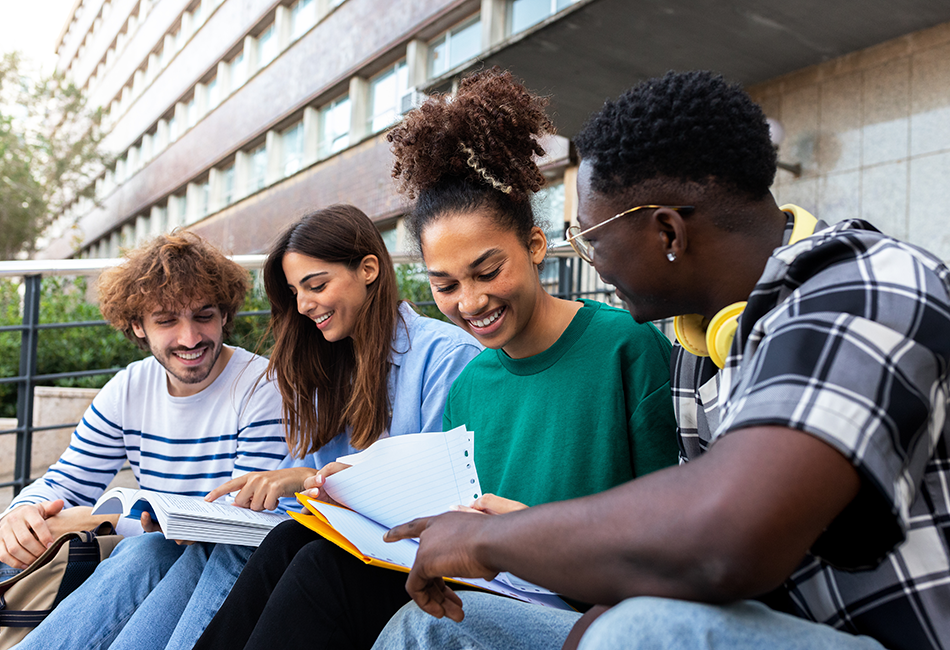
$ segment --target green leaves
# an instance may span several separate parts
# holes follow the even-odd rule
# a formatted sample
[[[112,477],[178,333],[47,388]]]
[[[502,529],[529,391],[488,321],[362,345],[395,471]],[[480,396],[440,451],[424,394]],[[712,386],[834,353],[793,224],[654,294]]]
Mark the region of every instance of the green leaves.
[[[125,367],[129,362],[147,356],[120,333],[107,325],[102,326],[41,330],[38,336],[37,374],[44,374]],[[102,319],[98,307],[86,299],[89,287],[87,278],[44,278],[41,293],[40,322],[45,323],[93,321]],[[18,325],[22,323],[21,303],[17,283],[7,280],[0,280],[0,325]],[[20,342],[22,337],[20,332],[0,332],[0,376],[9,377],[19,375]],[[13,384],[0,384],[0,417],[15,417],[17,386]],[[100,388],[111,378],[111,374],[57,380],[50,385]]]
[[[101,111],[89,111],[82,93],[60,74],[36,80],[20,70],[23,64],[14,52],[0,56],[0,233],[0,259],[12,259],[21,251],[31,252],[38,238],[78,196],[94,196],[94,182],[109,161],[99,150],[103,135],[100,129]]]
[[[421,303],[433,303],[433,298],[430,285],[424,267],[420,264],[400,264],[395,266],[397,283],[399,290],[400,298],[416,304],[419,312],[427,316],[448,322],[447,318],[441,313],[435,305],[431,304],[423,306],[417,306]]]

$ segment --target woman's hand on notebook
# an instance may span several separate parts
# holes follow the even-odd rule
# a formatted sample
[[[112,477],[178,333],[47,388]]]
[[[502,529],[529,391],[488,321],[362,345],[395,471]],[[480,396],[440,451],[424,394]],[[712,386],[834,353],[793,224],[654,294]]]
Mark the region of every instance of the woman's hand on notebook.
[[[350,465],[337,462],[330,462],[315,474],[307,478],[303,483],[304,490],[303,494],[311,498],[335,505],[340,505],[326,493],[324,486],[327,477],[351,466]]]
[[[474,501],[468,506],[453,506],[450,510],[462,512],[475,512],[492,515],[509,513],[527,508],[525,504],[489,493],[482,496]]]

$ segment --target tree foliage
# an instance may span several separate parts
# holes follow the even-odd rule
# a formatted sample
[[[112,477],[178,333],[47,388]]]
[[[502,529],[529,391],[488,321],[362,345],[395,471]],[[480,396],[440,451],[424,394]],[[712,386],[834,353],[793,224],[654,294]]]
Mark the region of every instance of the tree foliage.
[[[101,111],[90,111],[80,90],[58,73],[40,78],[25,74],[23,62],[15,52],[0,56],[0,233],[0,259],[11,259],[21,252],[32,252],[37,239],[63,212],[74,199],[81,196],[93,197],[94,181],[107,161],[101,150]]]
[[[449,321],[435,306],[431,290],[431,286],[427,278],[424,268],[421,264],[400,264],[395,267],[400,296],[403,299],[415,304],[419,312],[427,316],[445,321]]]

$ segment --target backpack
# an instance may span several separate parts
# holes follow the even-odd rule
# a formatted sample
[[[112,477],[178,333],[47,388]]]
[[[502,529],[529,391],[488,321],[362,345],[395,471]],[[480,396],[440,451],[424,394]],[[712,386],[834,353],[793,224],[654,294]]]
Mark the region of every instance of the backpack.
[[[40,624],[61,601],[84,582],[93,572],[100,562],[108,557],[123,536],[115,534],[111,523],[105,522],[92,531],[69,532],[62,535],[38,558],[29,567],[18,574],[0,583],[0,650],[7,650],[17,644],[35,627]]]

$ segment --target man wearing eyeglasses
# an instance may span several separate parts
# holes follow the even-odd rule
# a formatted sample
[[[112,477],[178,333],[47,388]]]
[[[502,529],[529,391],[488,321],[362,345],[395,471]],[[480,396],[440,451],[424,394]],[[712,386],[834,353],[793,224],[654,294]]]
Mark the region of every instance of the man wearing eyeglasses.
[[[743,91],[706,72],[690,72],[649,80],[604,106],[579,135],[579,226],[568,234],[571,244],[617,291],[637,322],[677,316],[672,382],[683,463],[594,496],[497,516],[455,513],[414,521],[390,531],[388,538],[420,537],[421,546],[406,586],[414,600],[391,621],[376,647],[558,648],[579,618],[479,593],[454,594],[439,576],[488,577],[505,570],[576,599],[601,605],[570,634],[583,650],[615,648],[950,649],[950,447],[946,433],[950,372],[950,270],[927,252],[883,235],[861,220],[827,226],[797,206],[778,207],[769,191],[777,165],[764,116]]]

